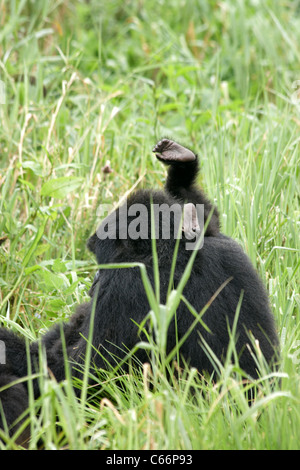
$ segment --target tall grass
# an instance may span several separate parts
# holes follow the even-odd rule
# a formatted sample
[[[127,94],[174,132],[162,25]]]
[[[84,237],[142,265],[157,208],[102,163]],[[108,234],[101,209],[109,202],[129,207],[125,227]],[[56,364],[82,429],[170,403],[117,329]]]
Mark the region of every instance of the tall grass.
[[[31,449],[37,449],[41,440],[45,448],[96,449],[296,449],[300,442],[299,409],[300,320],[299,315],[299,145],[300,103],[298,94],[300,26],[298,2],[244,1],[205,2],[189,1],[117,1],[34,2],[1,0],[0,5],[0,78],[5,86],[5,103],[0,103],[0,318],[2,325],[33,341],[53,324],[69,318],[78,303],[84,302],[95,271],[94,261],[84,244],[97,225],[97,208],[100,203],[115,203],[135,186],[162,187],[166,174],[150,151],[160,136],[168,135],[194,148],[201,158],[202,175],[199,181],[220,210],[223,232],[237,240],[248,254],[267,287],[281,342],[280,380],[270,387],[270,371],[262,363],[257,398],[251,408],[246,401],[242,384],[244,377],[237,364],[227,362],[218,384],[201,377],[191,368],[175,374],[168,380],[171,364],[161,361],[162,354],[150,336],[148,346],[153,352],[153,363],[126,375],[121,369],[105,372],[99,379],[103,400],[76,400],[69,380],[59,384],[40,373],[42,395],[38,403],[30,402]],[[1,448],[16,448],[15,437],[5,438]],[[153,307],[158,319],[162,308],[153,296]],[[114,173],[104,174],[102,169],[108,159]]]

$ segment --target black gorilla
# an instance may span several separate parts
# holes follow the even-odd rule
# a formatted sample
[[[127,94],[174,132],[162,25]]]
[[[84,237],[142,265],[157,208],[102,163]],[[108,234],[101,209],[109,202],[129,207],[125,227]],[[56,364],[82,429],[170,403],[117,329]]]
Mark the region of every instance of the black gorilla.
[[[197,252],[189,279],[183,290],[183,295],[198,313],[206,306],[209,306],[202,319],[208,329],[199,322],[180,349],[181,356],[189,365],[212,374],[214,367],[203,345],[209,346],[221,363],[225,358],[229,340],[229,331],[233,326],[239,304],[241,302],[236,329],[236,348],[241,368],[253,378],[257,377],[256,363],[250,345],[249,332],[258,340],[260,349],[267,362],[272,364],[278,353],[278,341],[265,290],[249,260],[238,245],[219,231],[219,218],[217,210],[194,184],[199,170],[198,158],[193,152],[170,140],[162,139],[153,150],[159,160],[168,165],[168,174],[165,191],[139,190],[127,199],[128,218],[124,221],[121,216],[122,206],[106,219],[95,234],[88,240],[88,247],[95,254],[98,264],[138,262],[145,264],[150,282],[154,285],[153,261],[151,240],[149,236],[151,226],[149,217],[146,236],[134,237],[123,236],[134,216],[129,212],[135,203],[146,208],[149,215],[151,204],[171,206],[175,204],[189,207],[182,219],[183,235],[180,239],[172,287],[176,289],[193,251],[185,249],[187,241],[197,234],[200,229],[196,205],[204,205],[204,220],[206,227],[203,246]],[[142,322],[150,308],[138,267],[113,269],[99,269],[90,292],[91,301],[79,307],[68,323],[63,325],[66,350],[70,361],[73,376],[81,376],[77,364],[83,364],[93,306],[95,310],[93,330],[93,365],[99,368],[106,368],[117,363],[140,341],[137,325]],[[2,327],[0,331],[0,340],[4,342],[6,350],[6,363],[0,366],[0,389],[11,382],[27,375],[27,361],[25,341]],[[5,389],[0,393],[0,429],[3,415],[9,428],[27,404],[27,391],[25,382]],[[64,354],[61,337],[62,325],[56,325],[41,340],[47,355],[48,367],[59,382],[65,378]],[[157,256],[159,261],[160,303],[165,304],[173,254],[177,238],[173,237],[159,237],[156,241]],[[170,324],[167,337],[167,354],[173,349],[193,323],[194,317],[182,300],[176,310],[176,326],[174,319]],[[30,345],[32,369],[38,364],[39,341]],[[136,355],[140,362],[150,361],[144,349],[138,349]],[[39,396],[38,381],[34,383],[35,397]],[[102,234],[106,232],[106,236],[99,236],[99,229]]]

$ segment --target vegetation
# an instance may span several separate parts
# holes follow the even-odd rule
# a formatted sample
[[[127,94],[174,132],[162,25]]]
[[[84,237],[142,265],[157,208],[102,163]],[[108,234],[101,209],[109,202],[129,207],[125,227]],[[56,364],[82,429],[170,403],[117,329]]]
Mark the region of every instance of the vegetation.
[[[95,261],[86,248],[86,240],[97,226],[97,208],[100,203],[116,204],[121,196],[137,187],[162,187],[165,176],[164,169],[156,162],[151,150],[156,141],[166,135],[192,147],[201,156],[202,168],[201,184],[220,209],[223,232],[237,240],[248,254],[267,287],[281,342],[281,365],[276,375],[260,364],[261,378],[257,381],[258,395],[251,408],[245,400],[242,371],[228,360],[219,383],[214,383],[187,369],[168,382],[165,364],[150,337],[149,345],[155,353],[153,363],[127,375],[120,370],[108,372],[99,379],[103,392],[102,401],[85,400],[86,386],[81,400],[76,401],[70,381],[59,384],[41,374],[42,396],[38,403],[30,402],[29,419],[32,437],[29,447],[34,450],[41,444],[48,449],[299,449],[300,435],[299,201],[300,57],[300,21],[298,1],[244,0],[205,1],[167,0],[60,1],[0,0],[0,322],[32,341],[55,323],[68,319],[78,303],[84,302],[96,270]],[[18,448],[14,438],[3,437],[1,448]],[[113,173],[102,172],[108,159]]]

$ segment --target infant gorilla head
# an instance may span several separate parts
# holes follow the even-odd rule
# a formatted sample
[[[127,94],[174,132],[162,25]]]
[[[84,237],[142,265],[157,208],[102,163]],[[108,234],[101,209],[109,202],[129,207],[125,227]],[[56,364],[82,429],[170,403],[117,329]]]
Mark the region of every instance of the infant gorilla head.
[[[206,308],[204,314],[180,347],[180,357],[183,363],[198,369],[199,373],[216,374],[215,364],[208,353],[210,349],[221,364],[225,360],[231,331],[235,324],[235,343],[240,366],[249,377],[257,378],[257,364],[250,336],[259,343],[259,349],[268,363],[273,364],[278,354],[278,340],[266,293],[261,282],[247,257],[235,242],[220,232],[218,211],[195,184],[199,168],[198,157],[190,150],[168,139],[163,139],[154,148],[157,159],[168,166],[168,175],[164,191],[140,190],[129,197],[126,203],[105,219],[97,231],[88,241],[88,247],[95,255],[99,265],[137,262],[145,265],[149,280],[154,288],[153,254],[151,234],[156,238],[156,249],[159,268],[159,304],[166,304],[174,250],[178,248],[172,280],[172,290],[177,288],[191,256],[195,257],[191,272],[183,290],[183,297],[199,312]],[[73,376],[80,376],[78,364],[85,364],[86,339],[89,335],[91,321],[93,317],[93,367],[106,369],[121,362],[141,339],[138,328],[151,308],[142,280],[140,268],[136,266],[125,268],[99,268],[90,291],[91,301],[79,307],[68,323],[63,325],[64,341]],[[2,408],[0,415],[0,428],[4,426],[1,416],[11,430],[17,415],[25,408],[28,400],[26,382],[16,385],[1,392],[1,387],[27,374],[27,360],[24,340],[2,327],[0,331],[0,339],[5,345],[5,364],[0,365],[0,401]],[[61,337],[62,329],[58,324],[41,338],[47,357],[48,367],[59,382],[65,378],[65,362]],[[185,302],[181,301],[176,310],[176,315],[170,323],[167,334],[166,353],[176,350],[176,346],[195,322],[195,318]],[[39,361],[39,341],[30,344],[31,366],[34,371]],[[141,348],[136,351],[135,356],[141,364],[150,360],[145,350]],[[33,383],[35,396],[39,396],[38,381]],[[121,366],[126,368],[126,362]]]

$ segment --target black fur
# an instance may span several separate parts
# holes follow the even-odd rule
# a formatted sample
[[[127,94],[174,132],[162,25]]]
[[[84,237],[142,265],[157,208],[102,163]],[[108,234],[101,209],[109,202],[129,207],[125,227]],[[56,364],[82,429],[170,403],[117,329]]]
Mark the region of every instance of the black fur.
[[[218,211],[195,185],[199,165],[197,157],[191,151],[165,138],[154,149],[158,159],[169,166],[165,191],[139,190],[126,201],[129,208],[135,203],[145,204],[150,215],[151,202],[158,204],[191,203],[205,205],[205,219],[213,212],[205,234],[203,247],[197,253],[190,277],[182,293],[199,313],[208,302],[209,307],[202,319],[209,328],[210,333],[199,323],[179,351],[186,362],[200,371],[214,372],[214,368],[201,344],[204,340],[221,362],[226,355],[229,338],[228,330],[232,328],[239,301],[243,295],[237,326],[236,347],[241,368],[253,378],[257,377],[256,365],[247,346],[250,342],[249,331],[259,342],[260,350],[270,365],[278,353],[278,341],[273,319],[265,290],[250,262],[237,243],[220,233]],[[101,355],[93,351],[93,363],[100,368],[107,368],[109,364],[115,365],[139,341],[137,324],[142,322],[149,310],[149,306],[142,282],[139,268],[122,269],[100,269],[91,289],[91,302],[78,307],[77,311],[67,324],[54,327],[40,340],[46,351],[49,368],[58,381],[65,379],[65,371],[61,333],[63,327],[67,353],[71,363],[83,363],[86,345],[86,339],[89,335],[90,321],[93,303],[95,307],[93,338],[93,346]],[[99,239],[96,233],[88,240],[88,247],[94,253],[99,264],[130,262],[144,263],[153,286],[152,252],[151,239],[120,239],[121,225],[117,209],[117,239]],[[6,344],[6,365],[0,365],[0,386],[27,375],[27,363],[25,342],[9,331],[0,328],[0,339]],[[26,383],[0,393],[0,399],[8,426],[12,426],[17,416],[26,408],[27,398]],[[168,240],[159,238],[156,242],[159,264],[161,304],[165,302],[169,280],[172,257],[176,241],[172,238]],[[195,319],[185,305],[181,301],[176,313],[177,329],[174,321],[169,325],[167,349],[169,353],[176,344],[176,334],[180,340]],[[173,286],[178,285],[192,252],[185,249],[186,240],[184,236],[180,241]],[[34,371],[39,358],[39,342],[30,345],[32,368]],[[143,349],[135,354],[142,363],[149,360]],[[38,381],[34,385],[35,397],[39,396]],[[72,370],[73,376],[79,376],[78,368],[74,366]],[[226,282],[225,286],[214,299],[215,292]]]

